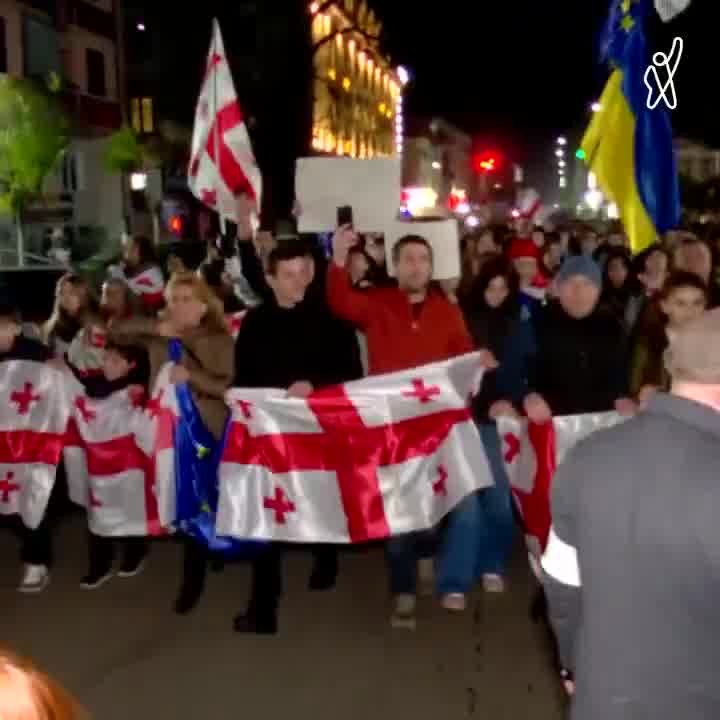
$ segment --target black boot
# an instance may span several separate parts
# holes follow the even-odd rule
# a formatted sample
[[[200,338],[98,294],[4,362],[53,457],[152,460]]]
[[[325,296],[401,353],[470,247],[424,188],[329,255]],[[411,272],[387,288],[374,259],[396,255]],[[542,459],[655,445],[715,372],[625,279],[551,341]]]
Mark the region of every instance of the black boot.
[[[205,549],[191,539],[186,539],[184,547],[183,560],[183,577],[180,591],[175,604],[175,612],[180,615],[189,614],[197,605],[204,591],[207,566],[207,553]]]
[[[308,586],[310,591],[319,592],[331,590],[336,586],[338,571],[338,561],[336,548],[332,546],[317,546],[313,551],[313,568],[309,579]]]

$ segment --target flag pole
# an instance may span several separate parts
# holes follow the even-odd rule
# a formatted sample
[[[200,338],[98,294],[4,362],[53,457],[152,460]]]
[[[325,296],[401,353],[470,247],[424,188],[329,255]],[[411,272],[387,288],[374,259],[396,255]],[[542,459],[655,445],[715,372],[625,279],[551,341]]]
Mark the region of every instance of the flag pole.
[[[219,118],[218,107],[218,74],[216,70],[213,74],[213,115],[216,119],[215,125],[214,139],[217,176],[222,177],[221,166],[220,143],[220,131],[218,119]],[[226,233],[226,221],[223,211],[222,200],[218,204],[219,223],[221,235],[224,237]],[[219,22],[215,17],[213,31],[213,45],[212,56],[218,53],[217,43],[217,39],[219,35]],[[222,197],[222,193],[218,193],[218,198]]]

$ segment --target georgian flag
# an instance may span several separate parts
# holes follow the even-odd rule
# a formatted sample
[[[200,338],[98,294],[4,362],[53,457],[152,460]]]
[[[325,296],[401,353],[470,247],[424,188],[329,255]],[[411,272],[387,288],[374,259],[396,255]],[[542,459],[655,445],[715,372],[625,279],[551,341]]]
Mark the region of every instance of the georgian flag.
[[[614,412],[555,417],[553,421],[542,425],[506,417],[499,418],[497,422],[506,467],[515,501],[523,521],[528,552],[533,570],[538,572],[540,559],[547,544],[551,526],[550,496],[553,476],[556,469],[575,445],[595,431],[612,427],[626,419]]]
[[[218,20],[214,20],[212,40],[208,56],[205,74],[196,110],[188,183],[193,194],[207,206],[234,222],[238,221],[237,196],[245,193],[254,202],[256,214],[260,211],[262,184],[261,174],[255,159],[227,60]]]
[[[57,370],[38,362],[15,360],[0,363],[0,515],[19,514],[27,528],[36,529],[43,518],[54,483],[63,445],[69,413],[63,394],[63,375]]]
[[[377,376],[314,393],[306,400],[288,398],[283,391],[233,389],[226,396],[232,415],[220,471],[220,495],[217,519],[217,535],[305,543],[357,543],[433,527],[468,494],[493,484],[487,461],[468,403],[481,381],[480,355],[475,353],[451,360],[393,374]]]
[[[127,285],[134,294],[139,297],[145,307],[151,310],[156,309],[163,305],[165,284],[163,274],[158,266],[151,266],[132,278],[126,278]]]
[[[75,383],[70,392],[72,413],[68,427],[64,456],[71,500],[87,509],[89,529],[96,535],[111,537],[154,536],[162,534],[175,520],[175,496],[173,431],[176,419],[175,388],[168,383],[169,363],[159,374],[152,396],[144,407],[129,390],[120,391],[102,400],[88,399],[81,385]]]

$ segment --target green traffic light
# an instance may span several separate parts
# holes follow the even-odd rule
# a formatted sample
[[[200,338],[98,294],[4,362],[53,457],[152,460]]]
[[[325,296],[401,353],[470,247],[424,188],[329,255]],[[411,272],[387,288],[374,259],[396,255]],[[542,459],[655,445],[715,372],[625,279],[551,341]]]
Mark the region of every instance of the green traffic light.
[[[586,159],[586,154],[584,150],[582,149],[578,149],[575,154],[577,159],[584,160]]]

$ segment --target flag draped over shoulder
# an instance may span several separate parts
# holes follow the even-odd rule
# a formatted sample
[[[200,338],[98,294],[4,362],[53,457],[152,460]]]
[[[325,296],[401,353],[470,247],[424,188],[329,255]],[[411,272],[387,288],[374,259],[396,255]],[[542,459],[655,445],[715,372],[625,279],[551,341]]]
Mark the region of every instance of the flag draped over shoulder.
[[[552,422],[539,425],[523,420],[504,418],[498,419],[498,431],[501,440],[505,464],[509,475],[512,492],[523,521],[527,546],[532,565],[536,569],[547,542],[551,524],[550,494],[554,473],[567,454],[577,443],[597,430],[612,427],[625,419],[614,412],[555,417]]]
[[[203,81],[196,110],[188,181],[190,189],[199,200],[225,218],[238,222],[237,196],[244,193],[254,202],[256,214],[260,212],[262,178],[252,150],[250,140],[238,100],[224,46],[219,23],[214,19],[212,40]]]
[[[27,527],[34,529],[39,525],[44,515],[55,480],[57,467],[61,456],[69,413],[63,392],[63,379],[60,372],[42,363],[18,360],[0,363],[0,515],[19,514]]]
[[[604,50],[613,69],[600,100],[600,110],[595,113],[582,141],[589,168],[596,175],[599,187],[618,207],[622,221],[634,252],[640,252],[656,241],[657,237],[678,224],[680,217],[679,189],[670,118],[666,107],[662,102],[652,110],[647,107],[647,89],[643,78],[650,62],[644,28],[646,17],[652,10],[652,0],[614,0],[609,17]]]
[[[217,519],[218,533],[235,537],[311,543],[355,543],[433,527],[470,492],[492,485],[489,467],[467,403],[477,389],[482,375],[478,353],[455,359],[389,375],[373,377],[314,393],[307,399],[292,399],[280,391],[231,389],[226,398],[233,414],[220,468],[220,496]]]

